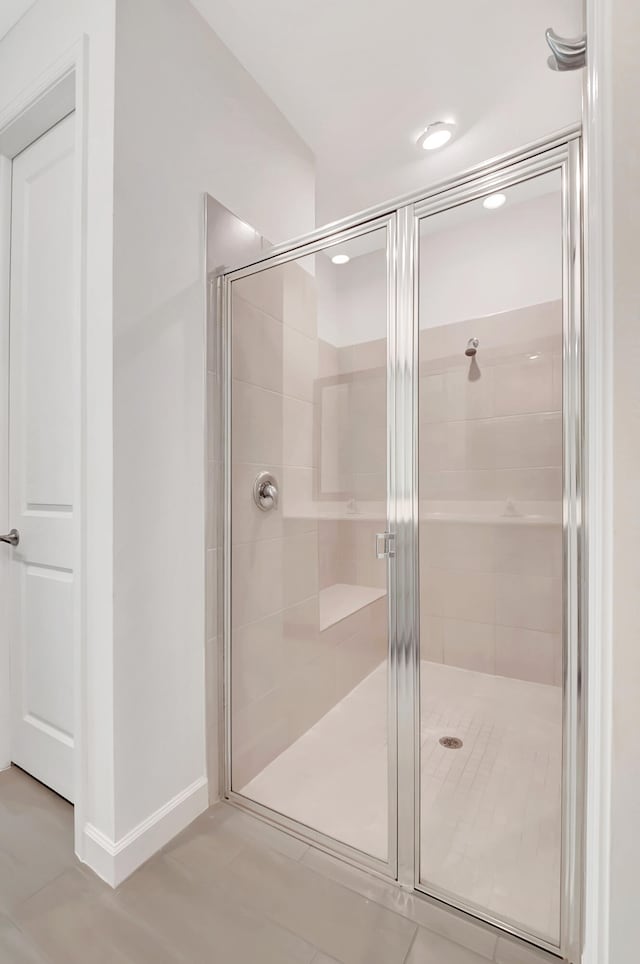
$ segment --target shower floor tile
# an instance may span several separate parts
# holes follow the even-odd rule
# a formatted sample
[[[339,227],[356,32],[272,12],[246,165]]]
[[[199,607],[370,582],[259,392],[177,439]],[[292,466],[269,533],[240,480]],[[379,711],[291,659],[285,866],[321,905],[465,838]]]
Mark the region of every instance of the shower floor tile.
[[[561,690],[557,687],[500,677],[423,661],[421,684],[421,880],[551,940],[557,939],[559,924],[562,720]],[[387,667],[383,663],[308,731],[241,790],[242,794],[366,853],[387,859]],[[460,749],[448,749],[438,742],[445,735],[463,740]]]

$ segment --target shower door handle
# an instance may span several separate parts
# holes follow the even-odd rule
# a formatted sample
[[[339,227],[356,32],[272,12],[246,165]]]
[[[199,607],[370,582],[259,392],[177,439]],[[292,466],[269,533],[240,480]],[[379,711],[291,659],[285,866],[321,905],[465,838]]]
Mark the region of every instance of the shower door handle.
[[[395,534],[388,531],[375,534],[375,545],[376,557],[379,559],[393,558],[395,555]]]

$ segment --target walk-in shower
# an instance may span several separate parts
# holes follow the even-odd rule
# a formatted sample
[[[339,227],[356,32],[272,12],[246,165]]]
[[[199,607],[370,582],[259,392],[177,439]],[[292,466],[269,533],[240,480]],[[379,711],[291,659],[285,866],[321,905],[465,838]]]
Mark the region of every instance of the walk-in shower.
[[[217,288],[222,418],[224,522],[222,598],[224,722],[222,764],[225,798],[342,858],[572,959],[579,945],[583,761],[580,614],[581,516],[580,141],[576,131],[547,140],[411,198],[378,207],[218,275]],[[482,204],[498,191],[507,199],[498,209]]]

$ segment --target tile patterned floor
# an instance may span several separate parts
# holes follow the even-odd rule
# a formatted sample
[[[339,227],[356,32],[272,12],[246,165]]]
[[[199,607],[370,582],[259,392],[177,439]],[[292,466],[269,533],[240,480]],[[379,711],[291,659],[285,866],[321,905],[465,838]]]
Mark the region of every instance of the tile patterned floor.
[[[72,808],[21,772],[14,769],[0,773],[0,964],[259,964],[488,964],[538,964],[543,958],[469,921],[460,921],[438,907],[400,891],[396,887],[346,865],[226,805],[216,805],[117,889],[113,891],[74,859],[72,849]]]
[[[561,775],[561,694],[559,688],[425,662],[422,671],[421,745],[422,749],[421,879],[554,941],[559,927]],[[387,845],[387,811],[386,670],[383,664],[243,789],[243,794],[359,849],[384,859]],[[445,734],[461,738],[464,745],[458,750],[444,749],[438,741]]]

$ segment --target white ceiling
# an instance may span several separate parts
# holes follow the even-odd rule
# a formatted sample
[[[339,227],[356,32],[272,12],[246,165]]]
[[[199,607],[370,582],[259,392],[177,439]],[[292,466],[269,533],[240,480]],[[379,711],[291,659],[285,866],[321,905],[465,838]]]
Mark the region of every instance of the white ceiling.
[[[5,36],[8,32],[37,0],[0,0],[0,39]]]
[[[581,71],[561,74],[549,70],[544,32],[549,25],[567,37],[582,33],[582,0],[326,0],[191,0],[204,17],[289,120],[316,155],[318,179],[318,221],[322,223],[428,184],[579,120]],[[456,139],[440,151],[426,153],[415,147],[415,139],[429,121],[454,119],[458,125]]]

